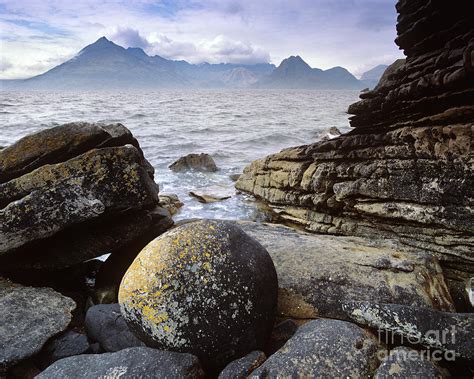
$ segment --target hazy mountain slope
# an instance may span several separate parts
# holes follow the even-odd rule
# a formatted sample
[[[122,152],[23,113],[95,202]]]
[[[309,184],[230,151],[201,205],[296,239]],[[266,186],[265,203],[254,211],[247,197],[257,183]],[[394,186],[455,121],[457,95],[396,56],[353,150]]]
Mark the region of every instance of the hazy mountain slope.
[[[387,69],[388,65],[379,65],[363,73],[360,80],[365,84],[365,86],[371,89],[375,87],[379,81],[386,69]]]

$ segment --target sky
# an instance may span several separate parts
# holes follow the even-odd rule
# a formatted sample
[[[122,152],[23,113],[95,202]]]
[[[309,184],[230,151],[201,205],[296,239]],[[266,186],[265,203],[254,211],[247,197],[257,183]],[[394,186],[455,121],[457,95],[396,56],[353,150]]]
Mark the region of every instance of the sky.
[[[72,57],[85,46],[104,36],[123,47],[141,47],[150,55],[156,54],[169,59],[183,59],[193,63],[235,63],[246,64],[268,62],[278,65],[283,59],[291,55],[299,55],[312,67],[326,69],[336,66],[343,66],[357,76],[379,64],[389,64],[404,55],[393,42],[396,36],[396,0],[153,0],[0,0],[0,79],[25,78],[40,74]]]

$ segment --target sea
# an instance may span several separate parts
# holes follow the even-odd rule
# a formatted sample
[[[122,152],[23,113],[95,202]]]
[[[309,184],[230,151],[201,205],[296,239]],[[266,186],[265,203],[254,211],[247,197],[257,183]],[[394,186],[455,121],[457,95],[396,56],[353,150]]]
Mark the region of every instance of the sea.
[[[146,157],[155,168],[155,181],[160,185],[160,193],[176,194],[184,204],[174,219],[204,218],[261,220],[266,217],[252,196],[236,193],[231,175],[241,173],[245,166],[255,160],[289,147],[308,144],[317,141],[333,126],[344,132],[350,130],[347,111],[349,105],[358,100],[359,91],[246,90],[167,90],[163,91],[57,92],[0,92],[0,146],[7,146],[28,134],[64,123],[76,121],[121,123],[130,129],[139,142]],[[202,173],[198,172],[174,173],[167,167],[180,157],[190,153],[208,153],[213,157],[219,169],[216,173]],[[205,204],[199,202],[188,192],[198,192],[218,196],[232,196],[227,200]]]

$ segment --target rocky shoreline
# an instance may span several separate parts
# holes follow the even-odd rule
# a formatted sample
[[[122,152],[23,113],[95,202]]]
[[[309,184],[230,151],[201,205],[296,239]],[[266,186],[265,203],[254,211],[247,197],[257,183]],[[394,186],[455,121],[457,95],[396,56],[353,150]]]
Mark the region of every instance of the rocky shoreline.
[[[472,376],[474,361],[474,318],[470,277],[474,276],[473,158],[472,153],[474,70],[473,20],[472,4],[466,0],[455,4],[399,0],[398,41],[408,58],[389,67],[375,90],[361,93],[362,100],[351,107],[353,131],[316,143],[289,149],[252,163],[237,180],[236,189],[252,194],[269,205],[283,223],[301,226],[230,220],[187,220],[174,224],[172,217],[182,205],[177,197],[160,193],[153,170],[131,132],[121,124],[71,123],[40,131],[0,150],[0,343],[0,378],[214,378],[341,377],[362,378]],[[211,156],[192,154],[170,165],[172,170],[218,170]],[[194,194],[201,201],[219,201],[206,194]],[[107,260],[97,258],[109,253]]]

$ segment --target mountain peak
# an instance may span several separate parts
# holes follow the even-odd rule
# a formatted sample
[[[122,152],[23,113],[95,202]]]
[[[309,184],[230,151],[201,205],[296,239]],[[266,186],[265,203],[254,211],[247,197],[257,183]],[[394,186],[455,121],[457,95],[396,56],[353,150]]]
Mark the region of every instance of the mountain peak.
[[[101,36],[97,41],[90,45],[103,45],[114,44],[104,36]]]

